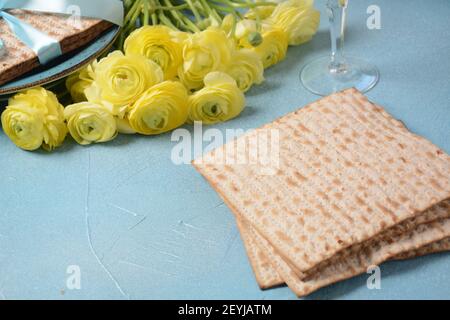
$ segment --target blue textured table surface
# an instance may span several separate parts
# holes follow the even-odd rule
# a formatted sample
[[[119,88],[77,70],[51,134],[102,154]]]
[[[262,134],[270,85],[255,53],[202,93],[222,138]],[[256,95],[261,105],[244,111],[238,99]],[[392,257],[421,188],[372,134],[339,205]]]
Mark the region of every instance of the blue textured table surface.
[[[174,166],[169,158],[175,143],[170,141],[170,134],[156,137],[121,136],[110,144],[81,147],[70,141],[54,153],[20,151],[0,132],[0,298],[103,299],[143,299],[202,298],[222,299],[296,299],[288,287],[262,291],[258,288],[230,211],[202,177],[189,165]],[[381,81],[367,96],[404,122],[411,130],[426,137],[446,151],[450,151],[450,0],[423,1],[419,0],[369,0],[365,1],[350,1],[347,44],[347,52],[374,62],[381,70]],[[311,43],[290,49],[286,60],[266,72],[266,82],[248,93],[248,107],[240,118],[216,127],[222,130],[229,128],[255,128],[316,99],[299,85],[298,74],[301,67],[309,59],[328,52],[329,42],[323,1],[316,1],[323,13],[320,31]],[[407,261],[386,263],[382,267],[382,290],[368,290],[366,284],[367,274],[320,290],[309,297],[318,299],[329,298],[347,299],[450,298],[450,254],[439,254]],[[381,8],[382,30],[370,30],[366,27],[367,7],[373,3]],[[81,273],[81,289],[72,291],[67,286],[68,266],[78,266]]]

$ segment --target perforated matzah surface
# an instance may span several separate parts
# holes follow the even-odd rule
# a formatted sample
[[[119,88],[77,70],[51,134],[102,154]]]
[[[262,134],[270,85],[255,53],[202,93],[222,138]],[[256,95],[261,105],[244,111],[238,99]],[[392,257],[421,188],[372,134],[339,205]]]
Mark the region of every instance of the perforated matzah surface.
[[[253,238],[251,232],[247,231],[244,224],[241,220],[237,219],[237,222],[243,242],[257,281],[259,286],[263,289],[271,288],[275,286],[284,284],[283,279],[279,275],[274,267],[273,267],[269,257],[265,254],[263,250],[259,248],[256,242]]]
[[[197,160],[192,163],[220,194],[236,214],[244,219],[287,265],[289,270],[297,275],[315,271],[318,266],[348,247],[363,243],[395,225],[419,215],[429,208],[450,197],[450,156],[425,139],[409,132],[401,123],[390,116],[380,107],[371,103],[353,88],[322,99],[250,133],[204,156],[202,161]],[[275,175],[260,175],[256,167],[238,163],[239,152],[233,154],[228,151],[250,136],[267,129],[278,130],[280,137],[279,167]],[[426,229],[425,238],[419,232],[424,225],[419,225],[412,247],[440,240],[446,233],[437,235],[435,229]],[[343,270],[340,274],[316,282],[325,283],[331,279],[345,278]],[[223,154],[229,160],[227,164],[219,161]],[[392,257],[384,253],[376,257]],[[285,280],[286,275],[279,274]]]
[[[268,126],[280,130],[280,167],[276,175],[258,175],[251,166],[236,164],[211,163],[203,164],[196,161],[192,162],[221,195],[234,205],[239,214],[251,223],[284,256],[288,257],[299,270],[307,271],[319,263],[352,244],[362,242],[405,219],[413,217],[431,206],[450,197],[450,156],[429,142],[408,132],[399,122],[385,115],[380,108],[372,104],[356,90],[348,90],[323,99],[275,121]],[[225,146],[211,152],[207,157],[214,158],[214,152],[226,152]],[[230,143],[235,145],[240,138]]]
[[[302,279],[292,269],[274,250],[273,246],[256,232],[253,235],[259,244],[265,251],[269,257],[278,273],[292,290],[299,296],[304,296],[322,287],[351,277],[365,272],[369,266],[378,265],[383,262],[404,252],[418,249],[428,244],[447,238],[450,234],[450,219],[443,219],[427,224],[422,224],[412,230],[405,232],[400,232],[371,246],[365,246],[362,250],[358,251],[324,267],[307,277]]]
[[[380,249],[377,244],[387,241],[399,233],[405,233],[416,228],[421,224],[426,224],[446,218],[450,218],[450,205],[449,201],[445,201],[428,210],[423,214],[403,222],[394,227],[389,229],[360,245],[352,246],[344,250],[330,259],[320,264],[308,273],[314,273],[327,265],[341,263],[345,258],[356,254],[356,252],[363,250],[365,246],[370,246],[376,250]],[[267,256],[264,249],[253,236],[255,230],[250,226],[238,220],[238,227],[241,233],[246,248],[250,258],[251,265],[254,270],[258,284],[264,289],[283,284],[284,282],[273,263],[270,263],[271,258]],[[392,258],[394,259],[404,259],[435,252],[448,250],[446,241],[439,241],[436,243],[430,244],[418,249],[408,250]],[[297,276],[301,279],[307,276],[301,273],[296,272]]]
[[[425,246],[416,250],[411,251],[400,254],[394,257],[394,259],[400,259],[398,260],[407,259],[427,255],[429,254],[442,252],[450,250],[450,238],[447,238],[440,240]]]

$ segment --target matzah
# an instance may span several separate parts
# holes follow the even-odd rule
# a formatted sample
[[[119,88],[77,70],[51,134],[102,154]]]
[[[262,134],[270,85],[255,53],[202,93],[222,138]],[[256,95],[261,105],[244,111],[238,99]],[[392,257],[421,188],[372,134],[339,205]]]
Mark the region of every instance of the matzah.
[[[270,127],[279,129],[280,139],[280,168],[275,176],[259,175],[249,166],[236,164],[227,165],[212,163],[204,164],[194,161],[194,165],[224,198],[233,203],[240,215],[249,221],[284,256],[288,257],[299,270],[305,272],[350,245],[368,240],[382,231],[413,216],[450,197],[450,165],[449,156],[432,144],[394,126],[394,119],[385,117],[356,90],[348,90],[323,99],[272,123]],[[222,147],[219,153],[226,153],[227,147]],[[208,157],[213,158],[217,148]],[[236,144],[242,137],[230,143]]]
[[[377,237],[390,228],[399,228],[404,233],[396,235],[398,242],[391,245],[399,254],[448,237],[445,228],[441,230],[438,223],[419,224],[422,213],[450,197],[450,156],[425,139],[411,133],[398,121],[389,116],[382,108],[371,103],[353,88],[322,99],[239,138],[193,162],[194,165],[218,192],[238,217],[242,218],[255,231],[246,245],[248,251],[256,245],[265,253],[272,252],[269,261],[280,260],[276,265],[278,274],[270,273],[271,268],[266,268],[267,275],[256,275],[267,284],[279,283],[282,277],[300,296],[327,284],[357,274],[351,264],[342,264],[350,268],[330,275],[330,260],[335,262],[352,257],[353,252],[360,258],[367,242]],[[260,175],[255,167],[239,163],[238,158],[252,151],[247,149],[231,152],[236,146],[249,145],[245,139],[250,140],[264,130],[278,130],[280,138],[278,167],[275,175]],[[376,251],[374,261],[383,261],[396,255],[384,248]],[[406,229],[401,223],[411,219],[416,222]],[[304,284],[301,278],[308,280],[308,276],[312,277],[313,283]],[[352,254],[345,256],[346,248]],[[445,218],[439,222],[447,225]],[[397,243],[403,244],[400,251]],[[409,234],[411,238],[401,238]]]
[[[400,233],[388,239],[382,241],[373,246],[366,246],[361,250],[349,255],[342,259],[328,265],[303,279],[300,279],[297,273],[293,271],[290,267],[274,250],[273,246],[256,232],[252,235],[257,239],[258,244],[262,246],[269,257],[278,273],[292,290],[299,296],[304,296],[322,287],[351,277],[365,272],[369,266],[377,265],[403,252],[418,249],[423,246],[446,238],[450,235],[450,219],[444,219],[428,224],[421,224],[417,228],[405,233]]]
[[[405,233],[413,230],[422,224],[426,224],[444,219],[450,217],[450,203],[447,201],[433,207],[423,214],[417,217],[410,219],[384,232],[361,245],[357,245],[346,249],[322,265],[309,273],[314,273],[325,265],[341,263],[351,255],[355,255],[355,252],[363,250],[365,246],[370,246],[376,250],[380,249],[378,244],[384,241],[387,241],[400,233]],[[248,253],[249,253],[250,261],[256,275],[257,281],[261,288],[265,289],[285,283],[277,270],[272,264],[268,264],[272,259],[272,257],[268,257],[265,253],[264,247],[258,246],[258,242],[253,235],[254,230],[243,222],[238,219],[238,226]],[[428,245],[416,250],[416,247],[412,250],[408,249],[392,259],[404,259],[433,252],[446,250],[445,243],[438,242]],[[303,278],[307,276],[297,272],[298,278]]]
[[[251,233],[245,228],[244,224],[241,220],[237,219],[238,228],[239,228],[242,239],[253,270],[254,271],[257,282],[261,289],[266,289],[274,287],[279,285],[283,285],[284,281],[273,266],[271,261],[269,257],[265,254],[263,250],[259,248],[256,242],[253,238]]]
[[[106,30],[113,25],[108,22],[96,19],[84,18],[78,18],[75,20],[63,15],[52,14],[33,12],[21,10],[10,10],[9,12],[19,19],[29,24],[59,41],[63,53],[68,53],[85,45],[93,40]],[[3,84],[28,72],[39,66],[39,61],[35,53],[18,39],[15,36],[4,19],[0,19],[0,32],[1,38],[6,47],[6,54],[0,57],[0,85]]]
[[[246,249],[249,260],[255,274],[255,277],[261,289],[267,289],[284,284],[284,280],[278,273],[275,267],[272,265],[270,257],[268,257],[264,250],[259,247],[256,240],[253,238],[252,233],[238,217],[237,221],[237,225]],[[422,247],[420,248],[404,252],[392,258],[397,260],[402,259],[408,259],[432,253],[446,251],[450,250],[450,238],[448,238]],[[422,215],[408,226],[404,226],[404,230],[411,230],[421,224],[429,223],[443,218],[444,217],[450,217],[450,207],[447,201],[447,211],[442,211],[435,213],[437,214]],[[386,238],[386,232],[379,236],[382,238]],[[343,250],[351,253],[350,249]]]
[[[401,260],[414,258],[417,257],[426,255],[434,253],[438,253],[450,250],[450,238],[445,238],[445,239],[432,243],[416,250],[411,251],[400,254],[394,257],[393,259]]]

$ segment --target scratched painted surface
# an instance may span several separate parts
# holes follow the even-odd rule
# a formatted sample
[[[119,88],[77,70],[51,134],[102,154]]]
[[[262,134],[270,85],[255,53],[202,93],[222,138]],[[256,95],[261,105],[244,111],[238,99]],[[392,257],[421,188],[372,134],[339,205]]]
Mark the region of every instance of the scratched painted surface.
[[[121,299],[156,298],[295,299],[287,287],[262,292],[257,286],[229,209],[190,165],[174,166],[169,158],[174,144],[168,135],[153,137],[121,136],[112,143],[84,148],[69,142],[62,149],[49,155],[44,152],[28,153],[15,148],[0,132],[0,298],[50,298],[54,299],[99,298]],[[450,28],[450,2],[446,0],[420,1],[371,1],[351,1],[347,50],[355,55],[365,57],[378,65],[382,75],[381,83],[367,95],[404,122],[410,128],[450,152],[450,39],[447,33]],[[367,290],[365,275],[325,288],[312,295],[315,299],[332,298],[346,299],[373,298],[450,298],[449,253],[402,262],[392,262],[382,266],[382,290]],[[321,29],[314,41],[303,47],[290,49],[287,60],[266,72],[267,82],[248,93],[248,107],[240,118],[216,128],[254,128],[316,99],[299,85],[298,72],[304,62],[317,55],[326,53],[329,43],[324,18]],[[369,31],[366,27],[366,9],[371,3],[381,7],[382,30]],[[81,290],[70,290],[66,287],[67,267],[75,264],[81,269]],[[324,1],[316,1],[323,10]]]

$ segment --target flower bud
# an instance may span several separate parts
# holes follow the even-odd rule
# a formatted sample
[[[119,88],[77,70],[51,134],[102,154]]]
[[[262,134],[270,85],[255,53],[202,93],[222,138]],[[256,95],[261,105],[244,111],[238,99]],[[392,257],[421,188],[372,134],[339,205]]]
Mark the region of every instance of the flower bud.
[[[262,33],[256,32],[250,32],[248,36],[248,41],[253,47],[257,47],[258,46],[263,42],[263,38],[261,34]]]

